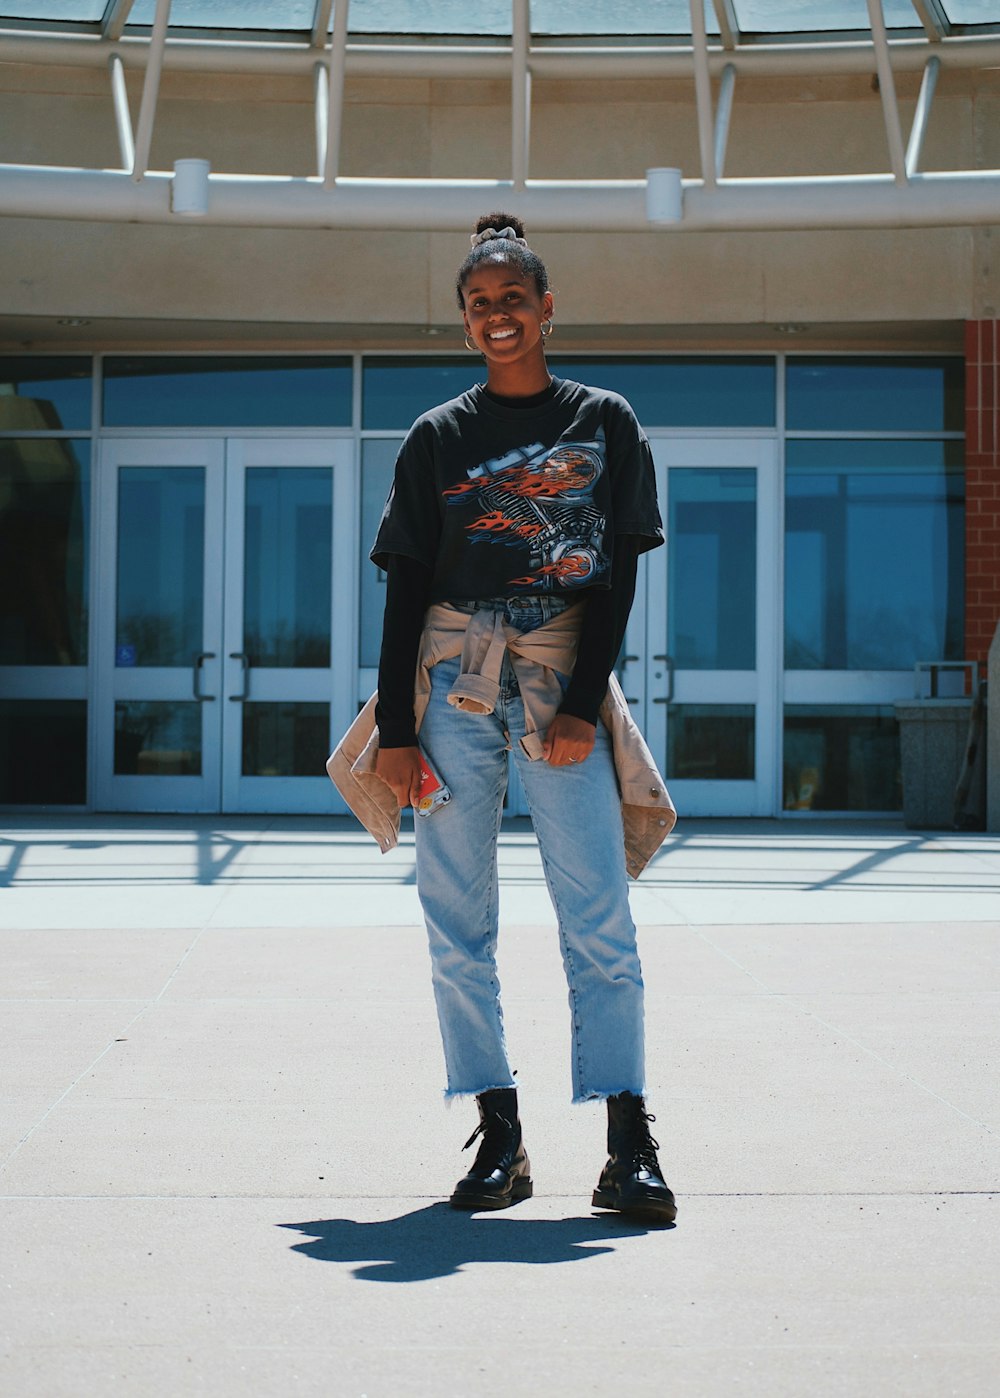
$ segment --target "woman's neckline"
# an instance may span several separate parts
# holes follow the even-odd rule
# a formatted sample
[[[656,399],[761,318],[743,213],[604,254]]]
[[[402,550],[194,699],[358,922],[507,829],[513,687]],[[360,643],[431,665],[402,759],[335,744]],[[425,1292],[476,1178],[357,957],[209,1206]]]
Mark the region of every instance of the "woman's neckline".
[[[554,377],[545,388],[539,392],[531,395],[513,397],[499,394],[486,385],[482,385],[482,391],[489,400],[503,407],[516,409],[523,408],[533,408],[543,405],[556,396],[558,382]]]

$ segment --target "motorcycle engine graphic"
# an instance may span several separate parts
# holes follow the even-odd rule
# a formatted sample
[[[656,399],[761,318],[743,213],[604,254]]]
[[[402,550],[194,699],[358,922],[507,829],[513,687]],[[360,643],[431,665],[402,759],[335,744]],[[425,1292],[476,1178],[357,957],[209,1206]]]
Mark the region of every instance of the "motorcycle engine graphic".
[[[605,466],[599,443],[561,443],[551,450],[540,445],[486,462],[469,475],[482,484],[477,499],[482,506],[510,524],[512,535],[530,547],[529,573],[539,575],[516,580],[525,584],[543,585],[546,579],[554,576],[563,588],[584,587],[596,580],[604,569],[602,549],[606,521],[603,513],[593,502],[594,488]]]

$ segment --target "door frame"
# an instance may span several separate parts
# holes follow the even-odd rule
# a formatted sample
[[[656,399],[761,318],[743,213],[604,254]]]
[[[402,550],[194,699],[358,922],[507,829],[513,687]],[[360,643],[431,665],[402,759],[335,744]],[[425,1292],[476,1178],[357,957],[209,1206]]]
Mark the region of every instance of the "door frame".
[[[307,677],[307,695],[331,704],[328,740],[331,747],[356,715],[358,537],[355,445],[351,432],[125,432],[103,435],[94,460],[92,549],[95,562],[89,591],[93,630],[88,691],[89,808],[106,812],[343,814],[348,809],[322,769],[313,778],[244,778],[239,771],[239,727],[220,706],[228,705],[240,666],[229,658],[228,636],[242,636],[243,468],[254,464],[329,465],[334,472],[330,670],[296,672]],[[202,777],[139,777],[114,774],[114,702],[157,681],[153,666],[130,672],[116,667],[118,469],[133,463],[138,466],[206,466],[204,648],[215,656],[203,664]],[[162,678],[180,692],[182,667],[172,667]],[[281,690],[259,675],[260,698]]]
[[[783,600],[782,577],[783,500],[779,436],[774,432],[727,434],[649,432],[656,470],[657,490],[665,531],[669,531],[669,469],[752,468],[756,473],[756,667],[754,671],[673,671],[665,663],[668,611],[668,552],[671,544],[642,556],[640,575],[641,606],[634,607],[626,637],[626,694],[637,701],[635,708],[648,743],[680,810],[691,816],[771,817],[780,813]],[[667,771],[667,705],[675,685],[681,690],[675,702],[754,703],[755,715],[755,776],[753,781],[697,781],[672,778]],[[633,656],[644,657],[645,663],[629,659]]]

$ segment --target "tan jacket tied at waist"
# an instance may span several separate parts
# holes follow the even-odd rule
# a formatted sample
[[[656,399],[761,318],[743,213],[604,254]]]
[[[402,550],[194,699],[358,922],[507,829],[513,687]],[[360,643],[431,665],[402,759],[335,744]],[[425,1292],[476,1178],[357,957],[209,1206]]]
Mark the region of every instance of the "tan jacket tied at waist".
[[[564,696],[558,675],[573,673],[583,608],[571,607],[534,630],[522,632],[504,622],[502,613],[484,608],[470,614],[447,604],[434,604],[427,613],[419,652],[413,708],[418,732],[431,692],[430,670],[438,662],[462,655],[461,672],[447,698],[458,709],[490,714],[497,703],[503,656],[509,653],[524,704],[527,731],[520,744],[530,760],[541,760],[545,733]],[[637,878],[676,822],[676,811],[647,746],[632,717],[616,676],[612,673],[599,716],[611,735],[622,808],[627,874]],[[374,771],[378,747],[374,693],[329,758],[326,769],[345,802],[386,853],[399,841],[400,809],[391,789]]]

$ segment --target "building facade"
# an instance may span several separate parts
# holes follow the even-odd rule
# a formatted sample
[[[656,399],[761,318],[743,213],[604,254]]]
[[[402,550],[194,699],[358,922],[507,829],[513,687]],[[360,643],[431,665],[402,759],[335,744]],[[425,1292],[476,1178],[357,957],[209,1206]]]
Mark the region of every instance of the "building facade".
[[[625,393],[652,440],[668,547],[646,556],[618,673],[680,809],[690,815],[890,813],[900,810],[899,743],[892,702],[912,696],[919,663],[983,661],[1000,611],[1000,497],[996,414],[1000,105],[992,23],[930,35],[915,5],[886,6],[887,43],[875,31],[725,32],[741,5],[719,4],[705,36],[645,32],[560,36],[537,5],[517,74],[519,5],[501,33],[418,35],[356,3],[340,45],[330,6],[308,6],[312,27],[234,31],[229,5],[163,5],[94,5],[77,23],[39,13],[0,21],[0,795],[8,809],[336,812],[337,797],[322,771],[328,749],[374,686],[383,581],[366,559],[401,438],[416,414],[482,378],[480,361],[463,350],[453,280],[474,216],[498,204],[522,210],[556,291],[552,371]],[[669,227],[648,219],[646,170],[681,170],[683,215]],[[212,168],[201,216],[178,212],[173,169],[193,156]],[[892,109],[911,137],[894,179]],[[150,90],[159,37],[164,68]]]

